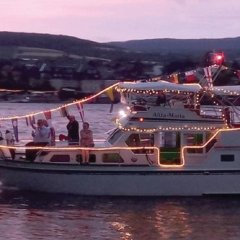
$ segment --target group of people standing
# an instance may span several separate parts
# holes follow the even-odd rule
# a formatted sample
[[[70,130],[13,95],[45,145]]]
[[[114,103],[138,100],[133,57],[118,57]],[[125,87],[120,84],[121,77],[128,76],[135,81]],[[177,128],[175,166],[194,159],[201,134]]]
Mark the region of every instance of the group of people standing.
[[[89,128],[89,123],[87,122],[83,122],[83,127],[79,132],[79,124],[78,122],[73,115],[72,115],[67,116],[67,117],[69,121],[66,127],[68,132],[67,138],[68,140],[69,145],[79,145],[84,148],[94,147],[93,137],[93,133]],[[38,146],[55,145],[55,132],[54,128],[49,126],[48,122],[44,119],[38,119],[37,122],[37,127],[33,124],[31,124],[33,129],[32,133],[33,141],[25,146]],[[82,163],[84,164],[88,164],[89,162],[89,150],[87,149],[82,149],[81,151],[82,159]],[[38,150],[27,150],[26,153],[26,158],[32,160],[33,160],[36,155],[37,151]]]
[[[67,137],[69,145],[77,145],[83,148],[81,151],[82,159],[82,164],[89,164],[89,156],[90,156],[88,148],[94,147],[93,134],[89,127],[89,122],[83,122],[82,128],[79,132],[79,124],[73,115],[67,116],[69,121],[66,127],[68,132],[68,136]],[[44,146],[48,145],[53,146],[55,145],[55,131],[53,127],[49,125],[46,119],[38,119],[36,124],[30,123],[33,129],[32,133],[33,141],[25,145],[28,146]],[[9,146],[14,146],[14,138],[12,133],[7,129],[5,135],[6,144]],[[26,149],[26,159],[33,161],[38,151],[34,149]],[[10,150],[13,160],[15,157],[15,150],[10,148]],[[0,133],[0,140],[3,139],[1,132]]]
[[[78,122],[73,115],[69,116],[68,115],[69,122],[66,127],[67,127],[68,133],[68,139],[69,145],[79,145],[84,148],[87,148],[94,147],[93,136],[93,134],[89,127],[90,127],[88,122],[83,122],[83,124],[82,128],[79,133],[79,124]],[[88,164],[89,162],[89,150],[87,149],[83,149],[81,150],[82,156],[82,163],[84,164]]]

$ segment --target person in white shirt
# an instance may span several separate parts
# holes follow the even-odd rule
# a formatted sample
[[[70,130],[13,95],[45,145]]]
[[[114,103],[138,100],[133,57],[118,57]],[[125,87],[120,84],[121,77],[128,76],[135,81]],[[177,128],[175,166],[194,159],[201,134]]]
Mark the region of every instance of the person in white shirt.
[[[13,135],[9,130],[6,130],[5,134],[5,138],[7,146],[14,146],[14,142],[15,142]],[[15,149],[9,149],[10,152],[13,160],[15,157]]]
[[[50,144],[50,128],[44,126],[44,122],[43,119],[38,119],[37,123],[37,127],[32,124],[32,128],[34,129],[32,132],[33,142],[30,142],[26,144],[26,147],[34,147],[32,146],[43,147]],[[26,160],[30,161],[34,161],[35,158],[39,150],[40,149],[28,149],[26,148]]]
[[[41,119],[40,118],[37,122],[37,127],[36,127],[32,125],[32,127],[36,130],[32,132],[33,139],[34,143],[37,143],[37,145],[44,145],[42,146],[49,144],[50,140],[50,128],[45,126],[44,123],[45,122]]]
[[[46,119],[43,119],[43,123],[46,128],[48,129],[49,133],[49,144],[52,146],[56,145],[55,144],[56,135],[55,134],[55,130],[50,121],[50,125]]]

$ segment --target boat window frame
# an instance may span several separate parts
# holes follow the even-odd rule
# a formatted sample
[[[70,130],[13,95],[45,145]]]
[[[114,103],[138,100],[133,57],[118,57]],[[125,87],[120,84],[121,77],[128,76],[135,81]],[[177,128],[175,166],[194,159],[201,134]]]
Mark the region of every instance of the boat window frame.
[[[233,154],[221,154],[221,159],[220,157],[221,162],[234,162],[235,160],[235,155]]]
[[[143,149],[135,150],[131,149],[131,151],[135,154],[154,154],[154,150],[152,149],[144,149],[145,146],[146,147],[154,147],[155,139],[155,134],[153,133],[131,133],[125,140],[125,144],[129,147],[142,147]]]
[[[71,158],[69,154],[54,154],[54,156],[53,154],[49,160],[50,163],[69,163],[71,160]],[[55,160],[55,158],[57,159],[61,159],[60,161]],[[62,159],[61,158],[62,156]],[[65,160],[66,159],[68,160]]]
[[[118,139],[119,139],[122,134],[120,133],[122,133],[121,129],[117,128],[109,135],[109,136],[107,140],[112,146]]]

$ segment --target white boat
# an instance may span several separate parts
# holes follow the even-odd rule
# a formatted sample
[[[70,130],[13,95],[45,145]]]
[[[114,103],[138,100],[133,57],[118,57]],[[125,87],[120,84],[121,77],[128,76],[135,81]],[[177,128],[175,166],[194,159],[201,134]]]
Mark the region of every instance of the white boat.
[[[113,130],[105,141],[95,141],[95,146],[90,149],[90,165],[81,165],[81,146],[53,146],[39,147],[39,151],[33,161],[29,161],[24,154],[26,146],[16,147],[17,155],[13,161],[8,146],[0,145],[0,179],[5,187],[13,186],[19,189],[24,190],[59,193],[89,195],[114,196],[192,196],[224,194],[240,194],[240,129],[234,117],[234,108],[230,109],[223,106],[210,105],[205,107],[199,105],[199,97],[203,94],[214,94],[205,90],[199,85],[181,85],[160,81],[156,83],[146,82],[120,83],[118,89],[122,97],[122,101],[125,105],[125,113],[116,120],[117,128]]]

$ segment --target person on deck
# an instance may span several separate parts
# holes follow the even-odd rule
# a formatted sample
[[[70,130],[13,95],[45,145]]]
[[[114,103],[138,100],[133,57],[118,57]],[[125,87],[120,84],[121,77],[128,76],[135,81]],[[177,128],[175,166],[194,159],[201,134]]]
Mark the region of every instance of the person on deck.
[[[89,123],[84,121],[82,130],[80,132],[80,146],[83,147],[89,148],[90,147],[94,147],[93,137],[93,133],[92,132],[89,128]],[[82,163],[84,164],[88,164],[89,162],[89,155],[90,157],[89,150],[82,150]]]
[[[69,122],[66,127],[68,131],[68,139],[69,145],[78,145],[79,143],[79,124],[77,120],[76,121],[75,116],[71,115],[67,117],[69,120]]]
[[[47,124],[47,127],[46,124],[45,120],[41,119],[40,118],[37,122],[37,126],[35,126],[32,124],[33,129],[36,129],[32,133],[34,143],[37,143],[34,145],[43,146],[44,146],[50,143],[50,129]]]
[[[51,123],[49,124],[47,120],[45,119],[43,119],[43,123],[45,127],[49,129],[49,143],[51,146],[55,146],[55,142],[56,138],[55,130]]]
[[[5,138],[7,146],[14,146],[14,138],[12,133],[8,130],[6,130],[5,134]],[[12,159],[15,159],[15,149],[9,149],[10,153],[11,153]]]
[[[26,146],[29,147],[38,146],[43,147],[49,144],[50,142],[50,129],[45,126],[44,123],[43,119],[38,119],[37,124],[37,126],[32,125],[32,127],[36,130],[32,132],[33,142],[27,143]],[[35,158],[37,153],[40,150],[36,149],[26,149],[26,159],[30,161],[34,161]]]

